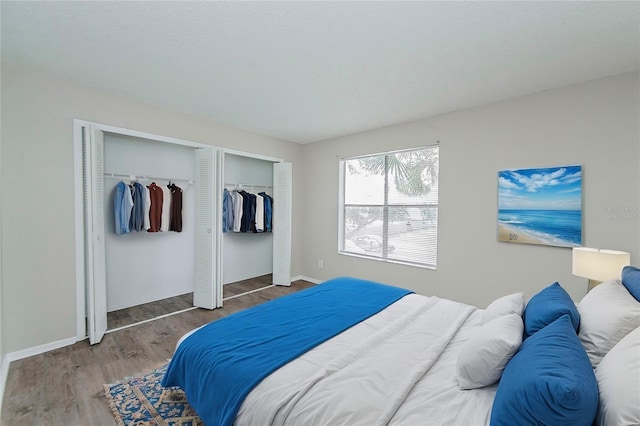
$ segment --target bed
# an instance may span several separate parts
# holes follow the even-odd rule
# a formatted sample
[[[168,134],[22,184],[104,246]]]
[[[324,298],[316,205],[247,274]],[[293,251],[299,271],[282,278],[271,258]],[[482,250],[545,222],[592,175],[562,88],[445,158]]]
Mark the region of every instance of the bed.
[[[352,278],[338,278],[218,320],[189,333],[180,340],[163,381],[163,386],[180,386],[206,425],[383,425],[592,424],[595,418],[601,424],[623,424],[615,421],[640,422],[639,396],[640,370],[640,303],[621,281],[607,282],[593,289],[577,307],[558,283],[546,287],[525,304],[522,292],[501,297],[484,309],[449,300],[419,295],[404,289]],[[619,315],[602,325],[603,298],[611,298]],[[628,282],[637,283],[640,297],[640,270],[630,270]],[[603,389],[616,397],[602,396]],[[582,337],[579,325],[583,319]]]

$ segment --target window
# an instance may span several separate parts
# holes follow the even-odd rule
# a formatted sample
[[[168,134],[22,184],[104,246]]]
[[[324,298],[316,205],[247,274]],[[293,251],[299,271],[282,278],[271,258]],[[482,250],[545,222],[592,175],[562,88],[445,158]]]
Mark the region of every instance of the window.
[[[435,268],[437,263],[438,183],[439,161],[439,147],[436,145],[422,148],[347,159],[340,162],[341,184],[339,230],[339,253],[424,267]]]

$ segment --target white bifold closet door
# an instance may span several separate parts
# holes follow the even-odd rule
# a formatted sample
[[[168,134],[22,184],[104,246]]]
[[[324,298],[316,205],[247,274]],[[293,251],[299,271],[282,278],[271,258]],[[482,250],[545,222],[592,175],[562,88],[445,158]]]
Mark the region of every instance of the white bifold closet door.
[[[85,250],[85,271],[88,336],[91,344],[99,343],[107,330],[107,307],[105,257],[105,232],[103,190],[104,192],[104,133],[91,124],[83,128],[83,175]]]
[[[195,306],[208,309],[212,309],[223,306],[222,293],[221,253],[221,234],[222,230],[220,216],[222,203],[221,198],[222,166],[223,156],[221,150],[205,149],[196,149],[196,173],[195,177],[196,193],[196,238],[195,261],[195,281],[193,302]]]
[[[274,204],[272,220],[273,228],[273,284],[278,285],[290,286],[291,282],[291,227],[292,205],[292,163],[284,162],[282,163],[274,163],[274,185],[273,189],[274,197]]]

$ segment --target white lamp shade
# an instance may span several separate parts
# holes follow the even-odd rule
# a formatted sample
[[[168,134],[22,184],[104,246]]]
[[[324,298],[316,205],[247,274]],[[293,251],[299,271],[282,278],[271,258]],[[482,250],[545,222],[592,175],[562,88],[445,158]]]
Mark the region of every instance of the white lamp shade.
[[[626,252],[613,250],[599,249],[583,247],[574,247],[572,254],[572,274],[581,277],[596,281],[605,281],[613,279],[620,279],[623,267],[630,264],[630,254]]]

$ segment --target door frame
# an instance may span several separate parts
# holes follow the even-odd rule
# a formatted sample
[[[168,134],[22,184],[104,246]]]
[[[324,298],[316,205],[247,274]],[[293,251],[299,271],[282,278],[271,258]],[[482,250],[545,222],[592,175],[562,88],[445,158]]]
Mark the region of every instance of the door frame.
[[[82,146],[83,140],[83,129],[88,126],[93,126],[102,132],[150,140],[156,142],[160,142],[194,148],[204,148],[218,150],[232,154],[270,161],[276,163],[285,162],[280,158],[272,157],[241,151],[229,149],[213,145],[202,143],[135,130],[79,119],[73,119],[73,134],[74,144],[73,148],[74,164],[74,208],[75,230],[75,258],[76,304],[76,341],[87,339],[87,295],[85,277],[85,231],[83,185],[84,185],[83,172]],[[222,248],[217,253],[218,261],[221,265],[222,253]]]

